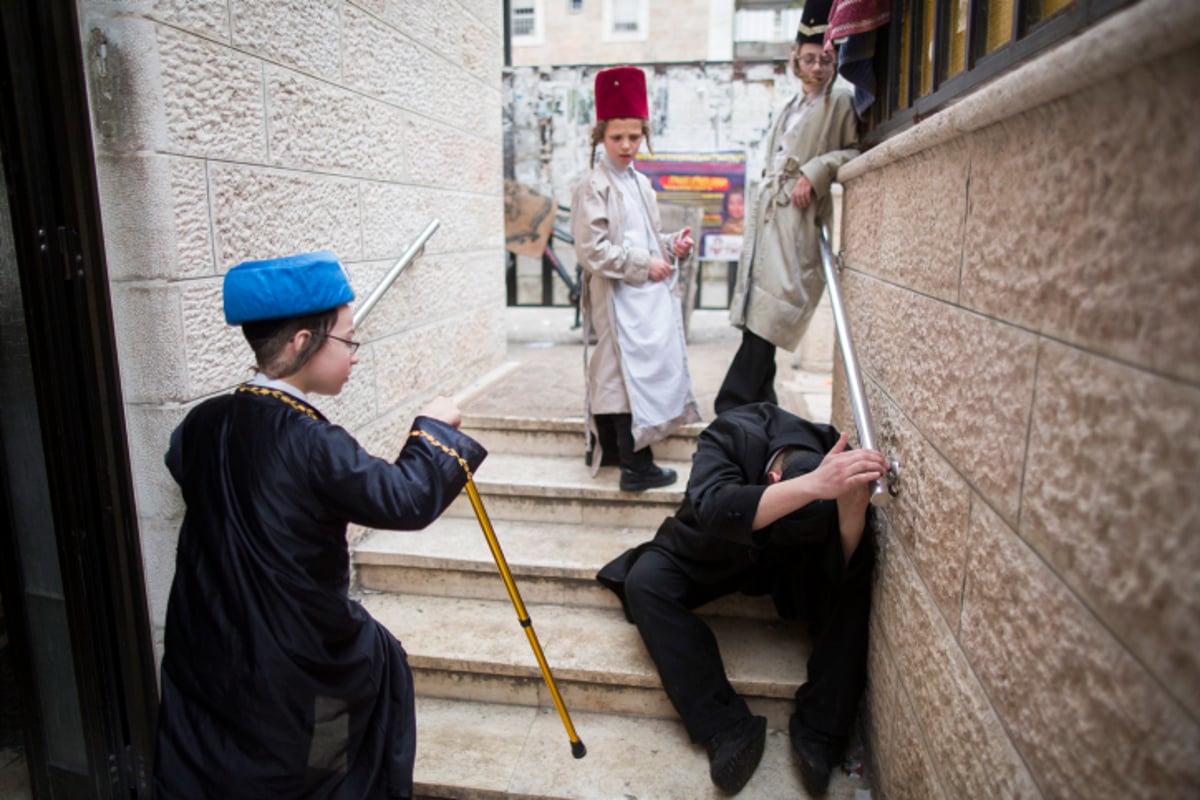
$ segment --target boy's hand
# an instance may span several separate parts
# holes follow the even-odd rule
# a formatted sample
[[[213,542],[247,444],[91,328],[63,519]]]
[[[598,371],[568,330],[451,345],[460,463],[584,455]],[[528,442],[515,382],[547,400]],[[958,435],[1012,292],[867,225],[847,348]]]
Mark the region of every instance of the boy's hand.
[[[801,174],[797,179],[792,191],[791,199],[794,206],[799,210],[806,209],[812,199],[813,193],[813,189],[811,184],[805,175]]]
[[[667,262],[661,259],[652,257],[649,263],[649,267],[648,276],[651,281],[664,281],[671,277],[674,270]]]
[[[673,244],[674,255],[678,258],[686,258],[694,245],[694,241],[690,236],[690,226],[682,230],[675,238]]]
[[[430,417],[446,423],[456,428],[460,427],[462,420],[461,410],[453,400],[444,396],[437,396],[418,412],[418,415]]]
[[[882,453],[876,450],[860,449],[846,451],[847,435],[843,431],[838,441],[823,459],[819,467],[810,474],[813,482],[812,486],[818,497],[825,499],[841,499],[843,495],[856,491],[869,498],[867,484],[885,474],[889,467]]]

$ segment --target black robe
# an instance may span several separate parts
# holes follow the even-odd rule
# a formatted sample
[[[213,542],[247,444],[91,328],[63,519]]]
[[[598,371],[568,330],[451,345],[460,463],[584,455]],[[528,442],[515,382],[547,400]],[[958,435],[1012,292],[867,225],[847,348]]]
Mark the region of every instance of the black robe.
[[[619,595],[628,620],[637,624],[667,692],[694,741],[701,741],[751,712],[728,682],[716,640],[693,610],[698,605],[732,592],[772,596],[781,617],[807,619],[812,642],[805,683],[796,690],[795,726],[842,738],[850,733],[865,680],[871,583],[874,560],[871,509],[862,541],[847,564],[843,554],[836,500],[818,500],[755,532],[751,527],[766,486],[766,469],[782,447],[801,447],[813,469],[840,438],[835,428],[802,419],[768,402],[739,406],[722,413],[700,434],[684,501],[674,515],[663,522],[652,540],[622,554],[601,569],[596,579]]]
[[[809,450],[816,462],[836,444],[840,434],[832,426],[805,420],[771,403],[755,403],[733,408],[718,416],[699,436],[685,497],[675,515],[664,520],[653,540],[626,552],[601,569],[596,578],[623,598],[623,579],[641,553],[650,548],[666,553],[694,582],[717,586],[741,581],[740,590],[748,594],[772,594],[781,615],[790,618],[799,614],[793,570],[774,570],[776,564],[794,565],[796,558],[778,559],[779,549],[804,551],[810,564],[815,560],[828,578],[836,580],[845,573],[835,500],[819,500],[756,532],[751,527],[766,485],[765,472],[772,458],[785,446]]]
[[[346,535],[348,522],[375,528],[417,530],[432,523],[464,488],[467,477],[459,456],[474,470],[487,454],[479,444],[450,425],[419,416],[395,463],[369,455],[346,431],[297,398],[270,388],[243,385],[234,394],[211,399],[196,407],[173,434],[165,462],[182,489],[187,508],[178,543],[176,571],[167,609],[154,784],[160,798],[407,798],[412,792],[415,737],[412,679],[401,644],[348,595],[350,566]]]

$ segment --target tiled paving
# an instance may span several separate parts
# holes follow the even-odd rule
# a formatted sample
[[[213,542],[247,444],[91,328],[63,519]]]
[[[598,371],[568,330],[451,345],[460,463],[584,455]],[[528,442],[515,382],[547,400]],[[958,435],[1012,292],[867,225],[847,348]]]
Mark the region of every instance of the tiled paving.
[[[465,401],[466,410],[474,414],[561,418],[581,417],[584,409],[583,344],[581,330],[572,327],[575,313],[569,308],[528,308],[508,308],[508,364],[505,377],[488,385],[486,391]],[[714,418],[713,402],[729,364],[740,343],[741,332],[728,325],[728,312],[708,309],[692,312],[688,340],[688,358],[693,390],[705,421]],[[791,368],[791,353],[779,352],[777,387],[783,407],[818,421],[828,421],[831,386],[828,374],[800,372]]]

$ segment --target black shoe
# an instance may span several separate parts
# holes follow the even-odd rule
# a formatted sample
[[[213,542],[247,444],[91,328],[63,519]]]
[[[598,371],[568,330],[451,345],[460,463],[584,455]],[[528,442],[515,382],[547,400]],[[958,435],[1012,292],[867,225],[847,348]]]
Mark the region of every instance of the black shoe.
[[[648,469],[641,471],[634,471],[627,467],[622,466],[620,472],[620,490],[628,492],[636,492],[648,489],[670,485],[676,481],[678,475],[674,469],[664,468],[651,464]]]
[[[738,721],[705,741],[705,747],[710,763],[710,776],[713,783],[724,792],[734,794],[741,790],[753,774],[763,755],[766,730],[766,718],[761,716],[751,716]]]
[[[791,744],[797,758],[800,770],[802,783],[809,795],[819,798],[826,794],[830,781],[832,771],[838,760],[839,748],[834,738],[822,733],[806,728],[793,716],[789,724]]]

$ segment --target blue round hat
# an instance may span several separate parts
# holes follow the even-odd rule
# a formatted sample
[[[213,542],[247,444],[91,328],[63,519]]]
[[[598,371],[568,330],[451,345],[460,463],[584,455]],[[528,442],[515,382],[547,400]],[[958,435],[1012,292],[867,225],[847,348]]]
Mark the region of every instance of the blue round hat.
[[[224,313],[228,324],[236,325],[263,320],[300,316],[332,309],[354,299],[354,294],[344,269],[334,254],[327,250],[273,259],[241,262],[226,272],[223,284]]]

